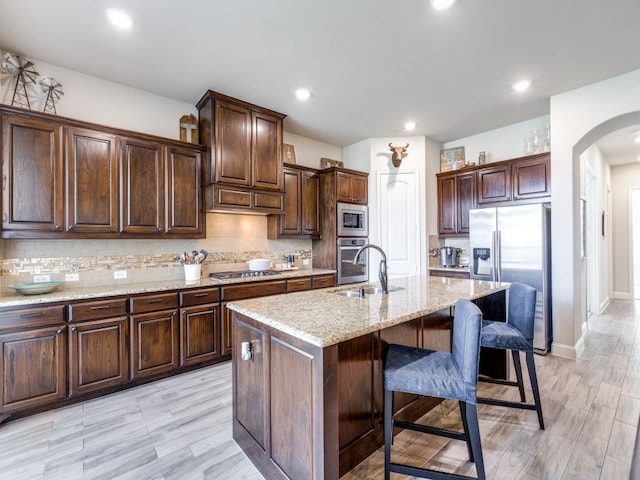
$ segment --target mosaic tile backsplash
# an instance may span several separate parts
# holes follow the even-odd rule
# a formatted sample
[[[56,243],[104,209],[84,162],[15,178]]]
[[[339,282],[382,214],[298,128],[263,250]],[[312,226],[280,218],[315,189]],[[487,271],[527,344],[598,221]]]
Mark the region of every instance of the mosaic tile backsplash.
[[[98,286],[128,282],[132,283],[153,280],[177,280],[184,277],[184,270],[177,257],[182,251],[207,250],[209,254],[202,267],[203,277],[214,271],[247,269],[246,261],[256,258],[271,259],[274,264],[282,263],[284,256],[293,254],[299,268],[312,268],[311,240],[267,240],[266,216],[215,214],[207,213],[207,238],[193,240],[1,240],[2,259],[0,265],[0,288],[7,292],[7,285],[34,281],[35,275],[49,275],[51,281],[65,281],[66,274],[77,273],[80,279],[73,286]],[[114,280],[114,271],[127,271],[127,279]]]

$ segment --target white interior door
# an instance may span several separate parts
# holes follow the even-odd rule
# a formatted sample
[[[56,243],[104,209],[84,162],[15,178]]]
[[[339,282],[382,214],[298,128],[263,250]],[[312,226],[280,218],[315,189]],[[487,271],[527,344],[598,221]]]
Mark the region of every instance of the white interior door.
[[[378,172],[377,181],[378,200],[377,217],[377,236],[383,249],[387,255],[389,277],[419,274],[420,269],[419,208],[419,201],[418,184],[419,176],[417,171],[405,170],[397,172]],[[371,267],[370,278],[377,278],[378,262],[371,257]]]

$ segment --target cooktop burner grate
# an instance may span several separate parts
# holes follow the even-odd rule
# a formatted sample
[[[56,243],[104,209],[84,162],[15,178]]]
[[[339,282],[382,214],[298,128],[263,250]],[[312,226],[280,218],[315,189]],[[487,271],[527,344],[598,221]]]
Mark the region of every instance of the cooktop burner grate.
[[[275,275],[279,275],[280,272],[273,270],[269,270],[251,271],[248,270],[244,271],[234,271],[218,272],[210,273],[209,278],[220,279],[247,278],[268,276]]]

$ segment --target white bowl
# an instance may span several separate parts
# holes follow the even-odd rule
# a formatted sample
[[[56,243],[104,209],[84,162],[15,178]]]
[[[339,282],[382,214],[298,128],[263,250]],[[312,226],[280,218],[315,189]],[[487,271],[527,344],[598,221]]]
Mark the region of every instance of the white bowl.
[[[247,262],[249,266],[249,270],[254,271],[268,270],[271,266],[271,260],[265,259],[254,259]]]

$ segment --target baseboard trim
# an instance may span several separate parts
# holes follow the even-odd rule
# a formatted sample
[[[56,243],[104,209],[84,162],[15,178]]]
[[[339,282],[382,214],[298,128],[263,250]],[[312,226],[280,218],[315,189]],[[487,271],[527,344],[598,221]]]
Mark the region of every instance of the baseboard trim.
[[[581,337],[575,346],[568,345],[564,344],[560,344],[556,342],[552,342],[551,349],[551,354],[561,357],[569,359],[577,359],[584,349],[583,341]]]
[[[611,298],[615,299],[626,300],[632,300],[632,294],[629,292],[612,292],[611,294]]]
[[[601,313],[609,306],[610,302],[610,297],[606,297],[602,302],[600,305],[600,308],[599,313]]]

